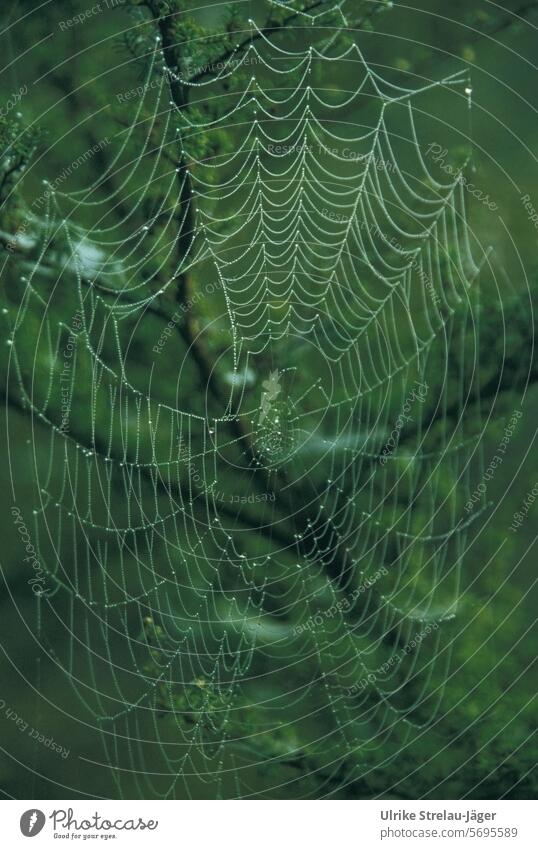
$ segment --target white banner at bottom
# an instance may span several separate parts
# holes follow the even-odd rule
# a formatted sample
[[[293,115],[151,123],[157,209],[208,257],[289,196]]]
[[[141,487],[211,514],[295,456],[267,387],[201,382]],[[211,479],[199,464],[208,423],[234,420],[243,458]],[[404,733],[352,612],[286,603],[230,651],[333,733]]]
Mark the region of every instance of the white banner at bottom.
[[[253,849],[289,849],[296,846],[311,849],[325,849],[342,841],[348,849],[370,849],[374,847],[447,847],[509,847],[515,849],[535,849],[538,845],[534,813],[536,805],[529,801],[261,801],[240,802],[212,801],[79,801],[51,800],[19,801],[1,801],[2,825],[2,845],[7,847],[28,846],[29,840],[35,838],[35,847],[62,846],[69,842],[90,845],[166,847],[173,846],[216,846],[220,849]]]

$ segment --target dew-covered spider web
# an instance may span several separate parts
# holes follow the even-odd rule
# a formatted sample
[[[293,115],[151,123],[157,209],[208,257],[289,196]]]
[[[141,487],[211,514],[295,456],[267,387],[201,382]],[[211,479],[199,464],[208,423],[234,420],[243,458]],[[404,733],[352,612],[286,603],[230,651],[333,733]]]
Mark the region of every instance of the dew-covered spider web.
[[[386,79],[362,56],[360,40],[338,51],[329,36],[321,49],[309,35],[318,18],[295,27],[293,39],[271,39],[249,21],[250,43],[212,73],[168,66],[160,37],[151,46],[140,96],[124,101],[122,130],[103,147],[106,166],[93,184],[75,192],[51,178],[40,210],[28,209],[29,231],[16,242],[26,255],[19,310],[13,320],[12,357],[17,393],[44,441],[33,443],[32,466],[36,479],[35,540],[47,569],[47,591],[39,598],[41,637],[78,700],[81,720],[99,730],[103,748],[86,759],[118,795],[144,798],[331,796],[397,758],[442,715],[453,623],[458,617],[460,573],[472,520],[462,511],[479,438],[462,417],[468,397],[476,397],[479,267],[459,170],[448,178],[427,152],[443,131],[443,103],[459,103],[466,120],[470,83],[463,73],[408,89]]]

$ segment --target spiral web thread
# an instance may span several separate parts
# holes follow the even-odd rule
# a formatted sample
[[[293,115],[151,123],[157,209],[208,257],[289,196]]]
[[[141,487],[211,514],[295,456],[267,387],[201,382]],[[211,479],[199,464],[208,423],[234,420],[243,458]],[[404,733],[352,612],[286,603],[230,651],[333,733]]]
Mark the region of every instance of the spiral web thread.
[[[33,518],[42,561],[47,565],[47,593],[39,600],[44,626],[53,620],[62,633],[54,655],[81,704],[81,715],[101,732],[105,756],[88,758],[112,775],[119,795],[184,798],[192,795],[271,796],[318,763],[314,784],[302,784],[301,795],[328,795],[380,765],[382,743],[396,757],[438,717],[450,663],[450,622],[457,614],[461,566],[471,520],[461,516],[478,435],[468,432],[461,415],[474,382],[464,353],[469,332],[478,337],[470,289],[480,270],[472,256],[461,175],[445,182],[435,177],[420,142],[414,104],[433,91],[463,93],[466,82],[461,73],[414,91],[386,82],[368,65],[356,44],[337,57],[311,47],[291,51],[270,43],[252,22],[253,44],[217,74],[191,87],[195,107],[213,103],[227,85],[223,109],[203,121],[201,109],[178,110],[169,99],[170,78],[157,40],[142,97],[129,108],[129,127],[115,140],[108,170],[117,182],[105,198],[103,177],[80,192],[50,191],[45,215],[33,218],[37,259],[29,263],[11,339],[19,391],[37,426],[50,434],[46,452],[32,458],[39,496]],[[219,367],[228,387],[226,410],[208,416],[209,400],[195,407],[196,373],[175,330],[158,357],[141,348],[141,324],[161,334],[179,278],[195,274],[205,324],[218,340]],[[176,259],[182,185],[168,157],[179,127],[198,211],[190,249]],[[233,149],[218,156],[197,154],[200,132],[211,138],[223,130],[233,137]],[[161,202],[142,230],[132,224],[158,180]],[[129,143],[142,132],[135,159],[128,155]],[[128,204],[117,217],[110,212],[127,194]],[[345,69],[345,91],[330,85]],[[322,70],[320,85],[311,84],[313,66]],[[353,117],[363,108],[370,116],[364,125]],[[83,215],[93,221],[90,229],[75,222]]]

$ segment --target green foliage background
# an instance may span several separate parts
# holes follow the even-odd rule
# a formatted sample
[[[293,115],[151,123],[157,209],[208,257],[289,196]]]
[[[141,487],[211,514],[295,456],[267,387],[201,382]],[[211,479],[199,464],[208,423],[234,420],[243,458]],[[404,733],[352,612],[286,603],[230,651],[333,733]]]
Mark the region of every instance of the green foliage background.
[[[507,533],[512,516],[535,483],[536,368],[533,364],[533,300],[536,289],[537,232],[520,201],[520,194],[536,193],[536,70],[531,65],[536,31],[509,13],[516,12],[538,25],[535,3],[505,3],[505,11],[482,0],[422,0],[413,11],[399,3],[373,16],[357,11],[367,57],[383,73],[396,79],[436,79],[467,64],[473,75],[473,177],[499,205],[499,216],[488,214],[479,203],[472,205],[471,221],[478,240],[494,245],[493,273],[485,269],[481,307],[482,333],[479,380],[484,392],[484,456],[493,455],[514,408],[525,412],[501,469],[487,491],[497,508],[494,522],[485,521],[464,561],[461,605],[448,628],[454,643],[440,721],[428,727],[394,757],[393,739],[375,753],[356,751],[363,775],[345,751],[332,750],[338,766],[327,773],[327,755],[308,742],[320,730],[289,721],[279,732],[270,713],[246,703],[235,714],[231,737],[269,726],[273,730],[258,739],[255,758],[268,759],[264,769],[249,779],[262,798],[268,785],[276,797],[397,798],[531,798],[537,791],[535,724],[536,669],[532,633],[536,605],[534,507],[516,535]],[[0,187],[4,337],[8,341],[12,316],[23,295],[26,256],[9,255],[5,244],[24,219],[21,198],[31,201],[73,158],[106,137],[113,138],[129,120],[129,106],[118,103],[116,95],[140,85],[144,77],[144,45],[156,32],[151,17],[186,5],[179,2],[131,4],[92,17],[63,33],[57,23],[88,9],[84,1],[58,0],[37,10],[39,3],[19,2],[3,11],[1,103],[26,82],[29,88],[19,107],[0,118],[0,146],[12,156],[2,164],[4,177]],[[19,540],[8,510],[15,501],[29,519],[35,502],[32,452],[45,457],[48,434],[25,410],[8,369],[8,345],[2,365],[6,451],[3,475],[2,617],[1,699],[27,721],[71,750],[65,761],[17,731],[2,711],[0,789],[7,798],[115,797],[118,791],[108,771],[99,767],[99,735],[70,693],[54,660],[37,643],[35,601],[28,589]],[[169,36],[185,45],[181,57],[185,69],[204,68],[231,48],[246,16],[245,5],[258,14],[262,4],[234,4],[226,10],[199,1],[193,13],[176,18]],[[167,344],[167,365],[158,375],[160,396],[173,405],[177,401],[169,364],[183,359],[189,337],[214,316],[214,305],[201,298],[184,321],[183,332]],[[132,341],[132,374],[142,378],[147,367],[146,351],[154,345],[162,323],[149,314]],[[172,696],[188,727],[202,705],[210,717],[212,695],[196,684]],[[107,167],[106,147],[69,178],[69,192],[97,178]],[[199,136],[195,153],[200,158],[233,148],[233,139],[225,133]],[[183,374],[184,407],[196,413],[204,398],[195,368]],[[75,393],[74,430],[87,434],[87,387],[82,382]],[[469,145],[455,133],[445,140],[454,162],[464,159]],[[140,224],[151,217],[160,200],[158,180],[140,212]],[[144,637],[159,661],[159,625],[147,620]],[[188,795],[212,798],[216,786],[191,779]],[[66,288],[54,308],[72,314],[77,303]],[[130,13],[149,23],[120,37]],[[219,336],[206,333],[207,354],[214,360],[219,352]],[[188,300],[204,282],[202,268],[189,282]],[[253,533],[247,544],[251,553],[264,553],[264,543]],[[470,432],[479,421],[477,407],[471,405],[466,414]],[[47,643],[61,635],[60,624],[48,621]],[[253,683],[250,691],[251,705],[264,695]],[[137,785],[126,780],[126,796],[137,797]],[[129,203],[127,188],[117,208],[118,216]],[[91,210],[80,213],[82,223],[92,226]],[[457,391],[458,363],[453,362],[452,387]],[[281,24],[289,13],[280,9],[272,20]],[[233,781],[223,787],[224,796],[235,796]],[[27,12],[29,16],[11,29],[8,24]],[[106,434],[107,409],[98,412]],[[26,342],[30,356],[33,343],[30,333]],[[27,317],[38,328],[39,315]],[[158,239],[158,223],[150,237]],[[64,693],[61,711],[57,693]],[[282,716],[287,705],[277,702]]]

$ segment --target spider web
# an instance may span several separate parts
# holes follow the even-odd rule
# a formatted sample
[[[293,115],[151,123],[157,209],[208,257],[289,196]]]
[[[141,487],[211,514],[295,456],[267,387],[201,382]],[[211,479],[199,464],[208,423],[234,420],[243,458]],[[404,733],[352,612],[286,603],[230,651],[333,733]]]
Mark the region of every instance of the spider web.
[[[12,335],[13,362],[23,403],[49,435],[46,453],[35,442],[33,464],[39,496],[33,515],[41,559],[47,566],[48,590],[39,600],[44,634],[89,723],[100,730],[104,755],[91,760],[115,782],[118,795],[148,797],[272,797],[300,779],[299,796],[329,796],[401,755],[438,717],[450,663],[451,620],[457,615],[461,566],[472,520],[462,515],[479,434],[470,432],[461,415],[474,385],[477,325],[478,265],[473,257],[461,173],[444,182],[427,159],[419,131],[430,96],[467,98],[468,82],[461,73],[415,90],[384,81],[354,44],[338,56],[325,49],[275,46],[251,20],[252,44],[217,73],[196,82],[165,67],[159,39],[153,47],[144,90],[117,140],[106,173],[82,191],[68,193],[50,183],[44,215],[28,214],[35,234]],[[197,343],[207,338],[220,396],[201,380]],[[177,255],[188,185],[197,210],[188,246]],[[190,108],[179,110],[169,96],[173,82],[191,88]],[[186,343],[181,330],[190,311],[197,315],[197,335]],[[187,279],[191,287],[180,303],[174,293]],[[147,349],[148,326],[157,341],[153,356]],[[172,157],[179,136],[184,169]],[[232,139],[219,154],[212,143]],[[56,623],[56,638],[47,634],[46,623]]]

